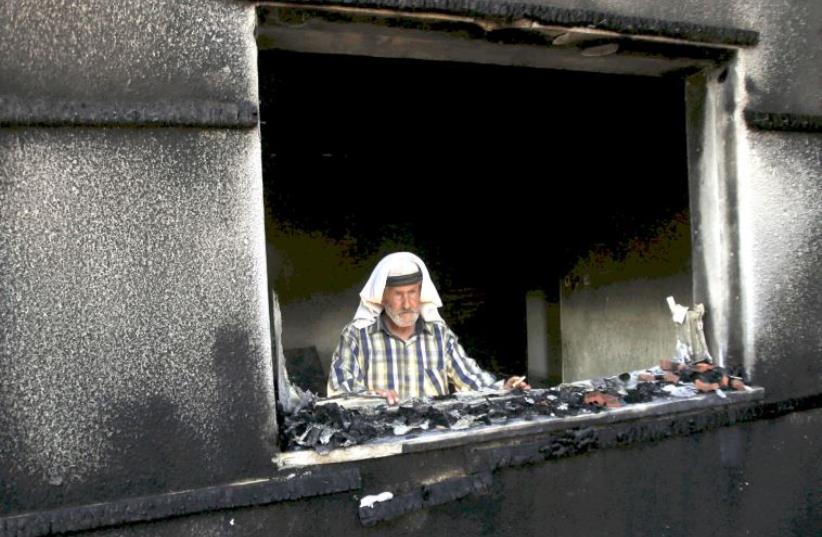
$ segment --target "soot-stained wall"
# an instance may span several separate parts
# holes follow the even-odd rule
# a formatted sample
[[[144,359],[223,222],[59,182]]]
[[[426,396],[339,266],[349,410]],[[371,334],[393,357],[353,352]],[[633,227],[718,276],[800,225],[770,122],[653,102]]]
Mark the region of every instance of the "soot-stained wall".
[[[210,103],[256,103],[254,7],[233,2],[79,2],[68,4],[21,1],[0,3],[0,89],[6,126],[0,132],[0,461],[0,515],[222,483],[265,473],[276,444],[267,300],[258,132],[252,127],[225,129],[139,125],[158,110],[203,110]],[[109,127],[71,125],[102,109],[108,110]],[[40,128],[51,117],[62,117],[63,127]],[[155,111],[124,118],[123,109]],[[80,117],[66,120],[64,105]],[[36,109],[35,121],[25,116]]]
[[[255,99],[257,94],[256,48],[252,39],[255,21],[252,7],[231,1],[143,1],[115,4],[101,0],[86,0],[66,5],[56,1],[42,2],[23,0],[0,3],[0,58],[0,89],[3,96],[67,100],[85,99],[89,104],[116,99],[128,99],[148,103],[190,98],[229,101]]]
[[[746,164],[751,173],[744,175],[741,195],[744,211],[748,216],[745,251],[747,274],[743,280],[744,290],[750,297],[747,321],[752,331],[749,339],[754,354],[753,375],[758,383],[771,387],[774,397],[795,396],[819,392],[822,379],[822,325],[817,321],[822,310],[822,279],[819,268],[822,264],[822,141],[819,133],[751,133],[749,141],[750,161]]]
[[[23,0],[0,3],[0,88],[3,129],[0,138],[0,496],[2,515],[189,488],[267,473],[274,433],[262,227],[258,134],[250,121],[236,122],[234,131],[200,129],[214,119],[194,117],[216,103],[233,108],[258,102],[253,4],[227,1],[50,2]],[[821,325],[812,321],[819,317],[820,134],[760,131],[744,124],[742,109],[820,116],[819,28],[822,6],[819,2],[757,1],[552,0],[544,5],[600,10],[627,16],[758,30],[760,43],[738,50],[739,91],[725,111],[737,124],[730,204],[739,216],[731,253],[738,267],[745,362],[773,400],[819,392]],[[397,535],[427,529],[534,529],[597,534],[597,514],[626,513],[616,521],[623,533],[726,533],[729,523],[764,534],[810,534],[818,498],[818,410],[701,435],[506,471],[503,487],[486,500],[465,500],[417,514],[391,525]],[[297,528],[312,533],[360,528],[353,514],[357,500],[348,494],[278,504],[264,510],[228,511],[109,531],[113,533],[224,534],[249,519],[248,533]],[[505,4],[368,0],[368,5],[514,13]],[[190,119],[170,130],[156,112],[172,110]],[[718,522],[709,515],[693,521],[691,505],[719,509]],[[401,481],[415,467],[386,460]],[[534,494],[546,483],[568,494]],[[103,115],[115,128],[88,127]],[[696,471],[686,473],[679,462],[695,458]],[[650,511],[655,524],[641,525]],[[41,129],[41,122],[63,126]]]
[[[475,535],[581,535],[600,536],[623,535],[687,537],[693,535],[719,536],[737,533],[754,536],[802,536],[816,534],[819,524],[818,508],[822,476],[815,462],[820,455],[820,410],[814,410],[689,436],[620,449],[605,450],[553,461],[506,468],[494,471],[487,488],[450,502],[423,508],[365,528],[357,517],[359,499],[367,494],[402,490],[404,478],[417,479],[430,474],[429,484],[461,473],[461,468],[439,477],[434,469],[441,465],[459,468],[470,458],[451,450],[437,452],[437,460],[449,463],[432,463],[433,454],[421,457],[405,456],[401,470],[392,459],[377,459],[361,466],[363,477],[361,490],[255,508],[231,510],[96,532],[95,536],[243,535],[247,536],[340,534],[349,535],[417,535],[463,533]]]

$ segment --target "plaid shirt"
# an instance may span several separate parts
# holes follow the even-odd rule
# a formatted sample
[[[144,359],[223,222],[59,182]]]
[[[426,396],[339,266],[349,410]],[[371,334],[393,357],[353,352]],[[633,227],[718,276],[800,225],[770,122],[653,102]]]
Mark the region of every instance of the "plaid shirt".
[[[500,386],[494,376],[480,368],[474,359],[467,356],[456,336],[443,322],[428,323],[419,318],[413,335],[406,341],[392,334],[385,325],[381,314],[372,325],[358,330],[351,322],[344,328],[332,359],[328,384],[328,395],[365,390],[387,389],[396,390],[401,399],[424,396],[448,395],[451,383],[458,391]]]

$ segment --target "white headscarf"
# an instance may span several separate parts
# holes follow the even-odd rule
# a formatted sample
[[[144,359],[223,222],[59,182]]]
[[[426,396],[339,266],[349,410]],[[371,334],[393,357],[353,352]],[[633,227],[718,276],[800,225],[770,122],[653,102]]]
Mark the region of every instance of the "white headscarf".
[[[384,257],[376,266],[360,294],[360,304],[354,316],[354,326],[359,329],[369,326],[374,322],[383,310],[382,301],[387,279],[390,272],[411,262],[417,266],[422,274],[420,298],[420,314],[425,322],[443,321],[437,310],[443,304],[435,288],[425,265],[420,258],[410,252],[397,252]]]

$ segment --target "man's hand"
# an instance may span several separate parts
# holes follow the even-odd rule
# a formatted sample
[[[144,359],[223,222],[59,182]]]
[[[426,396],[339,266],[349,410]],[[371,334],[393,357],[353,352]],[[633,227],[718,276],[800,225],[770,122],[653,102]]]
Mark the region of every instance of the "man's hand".
[[[397,392],[393,390],[385,389],[375,389],[374,393],[382,397],[384,397],[389,405],[396,405],[399,401],[399,396]]]
[[[504,384],[504,389],[508,390],[512,390],[517,388],[524,390],[530,390],[531,386],[525,382],[526,377],[514,376],[507,379]]]

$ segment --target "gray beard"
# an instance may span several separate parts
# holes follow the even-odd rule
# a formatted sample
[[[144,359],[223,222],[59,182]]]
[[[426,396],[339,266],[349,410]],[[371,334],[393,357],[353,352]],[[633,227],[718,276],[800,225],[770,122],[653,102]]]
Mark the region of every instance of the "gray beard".
[[[411,327],[415,325],[419,317],[420,313],[415,311],[413,317],[409,320],[403,320],[400,313],[394,311],[386,307],[384,309],[386,314],[396,326],[403,328]]]

